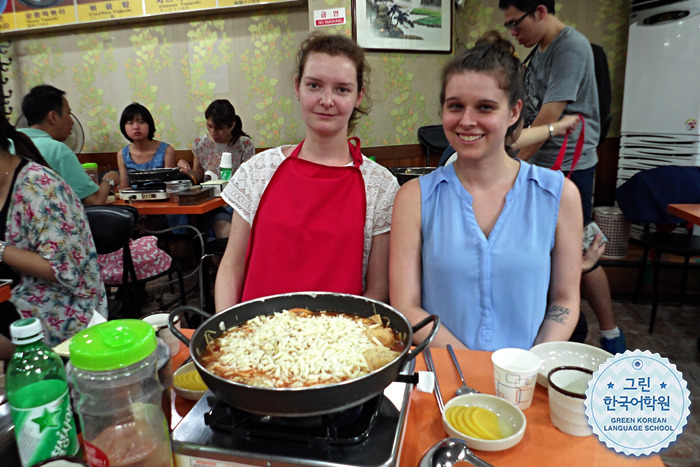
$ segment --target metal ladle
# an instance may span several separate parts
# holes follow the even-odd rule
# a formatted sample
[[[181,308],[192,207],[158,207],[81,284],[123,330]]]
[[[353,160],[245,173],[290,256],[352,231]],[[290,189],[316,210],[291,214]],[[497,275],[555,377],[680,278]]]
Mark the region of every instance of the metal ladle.
[[[420,462],[419,467],[451,467],[459,462],[464,461],[468,462],[478,467],[494,467],[494,466],[474,455],[469,449],[463,440],[456,438],[446,438],[433,446],[429,449]]]

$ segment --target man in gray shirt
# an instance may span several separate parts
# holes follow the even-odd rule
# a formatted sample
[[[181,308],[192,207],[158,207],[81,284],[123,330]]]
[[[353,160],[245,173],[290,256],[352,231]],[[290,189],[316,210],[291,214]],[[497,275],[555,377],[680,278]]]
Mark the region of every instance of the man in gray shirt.
[[[506,27],[522,46],[536,48],[526,69],[525,82],[527,97],[523,110],[525,126],[551,125],[565,115],[580,114],[585,118],[585,138],[581,157],[571,174],[571,180],[578,186],[581,196],[585,224],[591,220],[593,185],[597,160],[596,147],[599,138],[600,120],[592,49],[588,40],[572,27],[567,26],[555,16],[555,0],[499,0],[499,7],[504,13]],[[623,352],[626,348],[624,336],[615,324],[607,276],[602,268],[597,267],[582,276],[582,294],[593,308],[600,325],[602,347],[612,353]],[[518,158],[543,167],[553,167],[564,137],[552,137],[546,141],[523,147],[518,154]],[[566,173],[571,171],[575,145],[581,130],[577,129],[569,139],[566,154],[561,168]],[[552,126],[549,135],[553,135]]]

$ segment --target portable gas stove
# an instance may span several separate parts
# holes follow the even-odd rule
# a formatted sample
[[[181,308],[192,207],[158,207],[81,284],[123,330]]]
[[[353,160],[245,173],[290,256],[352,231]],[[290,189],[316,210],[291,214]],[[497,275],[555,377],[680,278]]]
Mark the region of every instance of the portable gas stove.
[[[158,189],[142,189],[132,188],[130,189],[124,189],[120,191],[120,198],[126,201],[133,200],[165,200],[169,199],[169,196],[165,189],[160,190]]]
[[[413,384],[394,382],[388,386],[382,394],[360,405],[338,413],[320,416],[296,418],[270,417],[247,413],[231,407],[216,398],[211,391],[207,392],[183,419],[172,433],[172,445],[176,467],[228,467],[246,465],[273,467],[282,466],[394,466],[398,464],[400,443]],[[401,373],[408,374],[413,372],[415,362],[411,361]]]

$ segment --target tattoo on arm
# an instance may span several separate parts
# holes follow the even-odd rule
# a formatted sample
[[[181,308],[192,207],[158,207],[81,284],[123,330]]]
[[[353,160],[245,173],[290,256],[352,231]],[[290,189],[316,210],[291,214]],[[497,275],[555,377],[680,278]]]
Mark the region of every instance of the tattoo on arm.
[[[570,314],[570,310],[564,307],[557,305],[550,305],[548,308],[544,319],[554,321],[560,324],[566,324],[567,321]]]

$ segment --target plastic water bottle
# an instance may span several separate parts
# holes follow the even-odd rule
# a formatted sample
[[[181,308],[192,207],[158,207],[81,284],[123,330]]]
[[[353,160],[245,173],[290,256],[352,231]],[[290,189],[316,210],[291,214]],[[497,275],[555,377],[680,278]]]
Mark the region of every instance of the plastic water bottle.
[[[220,174],[221,180],[229,181],[232,173],[232,154],[229,152],[223,152],[221,156],[220,169]]]
[[[30,466],[36,463],[53,457],[75,455],[79,448],[71,407],[65,368],[59,356],[43,342],[43,332],[40,321],[36,318],[16,320],[10,327],[12,341],[17,347],[9,363],[6,378],[7,395],[13,422],[15,426],[14,430],[23,466]]]

